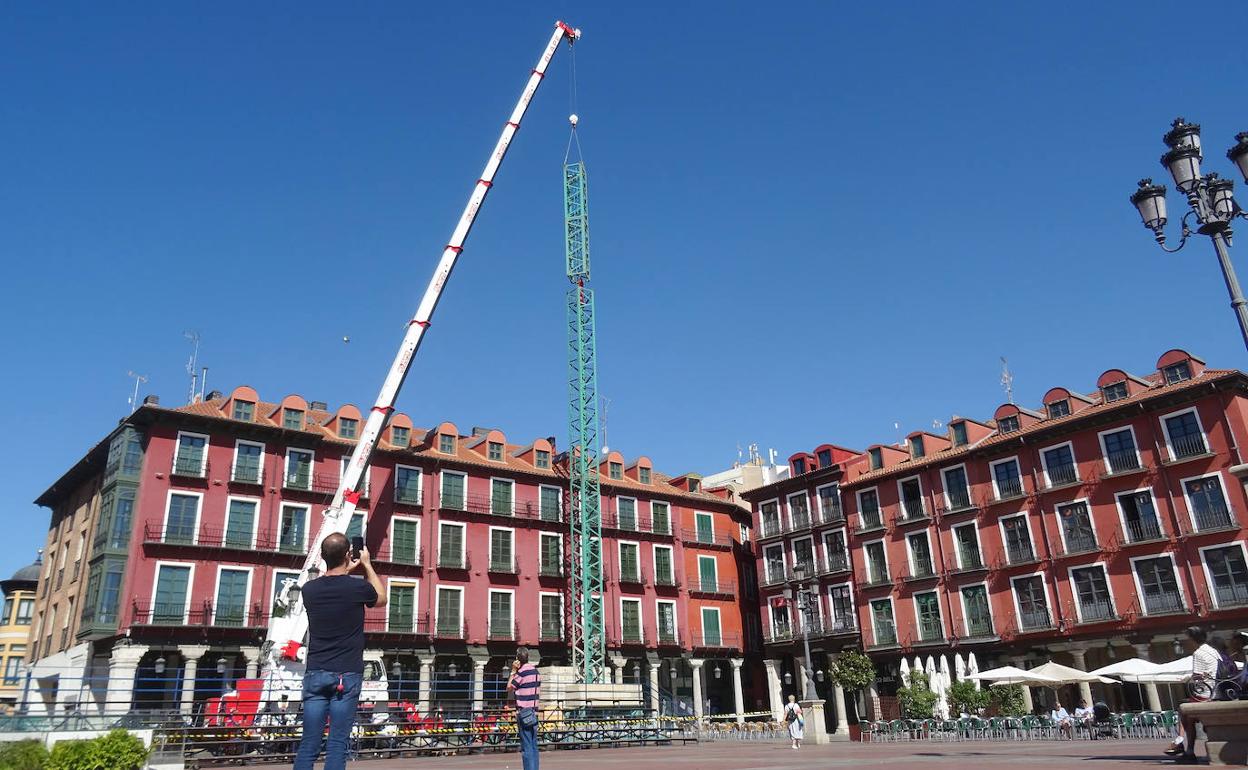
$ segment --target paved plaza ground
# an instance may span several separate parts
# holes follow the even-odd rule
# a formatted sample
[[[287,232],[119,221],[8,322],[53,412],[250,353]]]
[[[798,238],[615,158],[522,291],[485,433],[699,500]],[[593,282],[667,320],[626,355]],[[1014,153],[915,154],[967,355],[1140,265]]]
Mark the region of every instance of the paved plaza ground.
[[[799,770],[850,767],[920,767],[929,770],[1012,767],[1083,768],[1090,770],[1175,766],[1159,752],[1166,746],[1162,740],[1080,741],[1069,742],[1047,741],[1013,741],[944,743],[910,742],[865,744],[842,743],[791,750],[786,743],[721,741],[675,746],[545,751],[541,754],[541,770],[703,770]],[[437,758],[363,761],[353,764],[359,770],[411,770],[424,765],[452,770],[521,770],[520,755],[488,753]]]

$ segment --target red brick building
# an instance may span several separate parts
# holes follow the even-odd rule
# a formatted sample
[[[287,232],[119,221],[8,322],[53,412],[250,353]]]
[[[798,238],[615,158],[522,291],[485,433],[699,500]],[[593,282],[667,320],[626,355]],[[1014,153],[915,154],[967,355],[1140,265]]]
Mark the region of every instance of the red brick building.
[[[53,596],[42,593],[36,613],[33,660],[48,669],[81,663],[101,685],[83,699],[126,689],[127,680],[155,681],[134,705],[193,704],[239,676],[253,675],[278,585],[297,572],[360,429],[362,414],[350,404],[333,411],[295,395],[265,403],[252,388],[242,387],[175,410],[146,402],[37,500],[53,511],[47,553],[62,553],[79,531],[83,569],[57,590],[73,597],[60,604],[81,607],[71,622],[62,608],[64,631],[52,634]],[[520,644],[539,650],[544,666],[566,663],[567,527],[563,512],[568,480],[552,437],[516,443],[494,428],[462,432],[452,423],[417,429],[407,415],[394,414],[365,477],[361,509],[348,534],[362,533],[390,595],[388,607],[367,614],[370,675],[401,679],[424,708],[454,702],[480,707],[498,698],[497,678]],[[694,474],[673,478],[656,472],[646,456],[630,460],[613,451],[601,463],[609,663],[617,680],[642,681],[657,708],[663,698],[694,710],[733,711],[752,684],[739,678],[746,651],[742,609],[754,561],[747,542],[749,513],[724,492],[706,492]]]
[[[1194,622],[1226,630],[1248,624],[1248,572],[1243,535],[1248,504],[1242,479],[1248,471],[1239,449],[1248,439],[1248,378],[1240,371],[1207,369],[1203,361],[1179,349],[1164,353],[1153,372],[1140,377],[1115,368],[1102,373],[1091,396],[1058,387],[1046,393],[1038,410],[1003,403],[990,420],[952,419],[943,435],[916,431],[901,445],[875,445],[858,454],[828,446],[792,457],[793,480],[747,494],[753,504],[759,535],[760,604],[770,635],[769,665],[788,666],[793,651],[787,609],[772,606],[774,576],[800,562],[818,574],[821,620],[815,626],[825,638],[842,631],[824,652],[853,642],[848,623],[855,622],[863,647],[877,662],[884,694],[894,687],[900,657],[976,654],[981,668],[1001,662],[1024,666],[1052,658],[1085,670],[1132,656],[1169,661],[1177,634]],[[1110,688],[1103,697],[1134,699],[1133,688]],[[847,544],[849,571],[837,549]],[[1144,697],[1156,706],[1157,692],[1150,687]]]

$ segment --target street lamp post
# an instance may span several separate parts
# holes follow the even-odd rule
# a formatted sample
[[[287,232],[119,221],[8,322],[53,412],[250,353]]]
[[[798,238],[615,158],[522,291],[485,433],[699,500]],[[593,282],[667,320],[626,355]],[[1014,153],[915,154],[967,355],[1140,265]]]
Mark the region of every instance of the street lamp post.
[[[1180,116],[1162,139],[1170,149],[1161,158],[1161,163],[1170,173],[1178,190],[1186,196],[1189,209],[1181,219],[1181,239],[1177,247],[1169,248],[1165,245],[1164,227],[1167,221],[1164,185],[1154,185],[1151,179],[1142,179],[1130,199],[1140,215],[1145,227],[1152,231],[1159,246],[1169,253],[1180,251],[1193,232],[1209,236],[1213,243],[1245,344],[1248,349],[1248,304],[1239,285],[1229,254],[1232,235],[1230,224],[1237,217],[1248,217],[1232,196],[1233,182],[1229,179],[1221,179],[1217,173],[1201,174],[1200,163],[1203,159],[1199,124],[1188,123]],[[1237,143],[1226,154],[1234,163],[1248,182],[1248,131],[1236,135]],[[1194,232],[1188,218],[1194,219],[1196,226]]]
[[[804,691],[803,700],[809,701],[818,700],[811,664],[811,657],[809,641],[809,629],[811,621],[811,612],[813,608],[813,598],[807,588],[805,581],[807,571],[805,565],[798,563],[793,570],[794,577],[791,590],[793,599],[801,613],[802,621],[802,635],[804,658]]]

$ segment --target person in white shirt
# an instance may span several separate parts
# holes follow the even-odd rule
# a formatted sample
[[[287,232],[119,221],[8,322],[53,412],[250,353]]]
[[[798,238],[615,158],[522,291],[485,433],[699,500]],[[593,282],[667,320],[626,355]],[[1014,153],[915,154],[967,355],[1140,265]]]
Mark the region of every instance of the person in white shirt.
[[[1192,680],[1216,680],[1221,656],[1207,641],[1207,635],[1203,628],[1196,626],[1186,628],[1183,646],[1192,655]],[[1196,719],[1181,715],[1179,734],[1171,746],[1163,753],[1176,757],[1177,764],[1196,764],[1195,749]],[[1193,697],[1189,698],[1189,702],[1208,699]]]
[[[1069,713],[1059,701],[1051,712],[1050,717],[1059,732],[1059,736],[1063,736],[1073,740],[1073,723]]]
[[[1093,710],[1087,706],[1087,700],[1080,700],[1078,705],[1074,713],[1074,722],[1076,726],[1081,728],[1086,727],[1093,721]]]

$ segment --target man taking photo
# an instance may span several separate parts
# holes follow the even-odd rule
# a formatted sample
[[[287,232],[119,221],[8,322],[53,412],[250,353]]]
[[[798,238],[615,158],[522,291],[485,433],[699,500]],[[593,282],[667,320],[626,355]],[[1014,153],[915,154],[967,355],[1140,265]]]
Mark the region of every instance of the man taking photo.
[[[540,675],[536,666],[529,662],[529,651],[520,647],[512,664],[507,690],[514,697],[516,708],[516,716],[523,770],[538,770],[539,764],[537,708],[540,694]]]
[[[309,642],[303,686],[302,738],[294,762],[294,770],[311,770],[319,752],[327,720],[331,725],[326,748],[325,770],[345,770],[348,741],[355,720],[364,669],[364,607],[383,607],[387,601],[381,583],[372,566],[368,550],[363,548],[353,555],[347,536],[334,532],[322,541],[321,554],[326,570],[323,576],[306,582],[302,589],[302,599],[309,618]],[[349,573],[359,566],[363,566],[365,581],[351,577]]]

